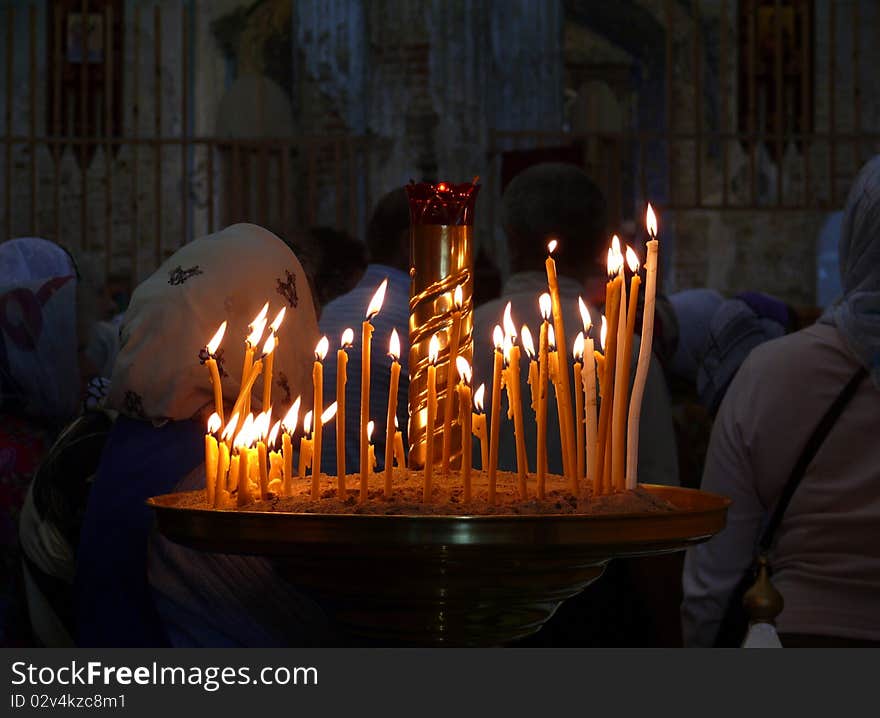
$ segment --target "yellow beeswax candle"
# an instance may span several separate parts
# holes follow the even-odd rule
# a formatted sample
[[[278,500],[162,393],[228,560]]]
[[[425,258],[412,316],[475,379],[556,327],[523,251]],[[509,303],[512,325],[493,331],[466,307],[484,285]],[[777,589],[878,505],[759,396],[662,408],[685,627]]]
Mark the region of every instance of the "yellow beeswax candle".
[[[219,454],[218,442],[214,435],[221,428],[221,421],[219,415],[215,412],[209,418],[207,424],[207,432],[205,436],[205,465],[206,487],[206,500],[209,505],[213,505],[216,487],[215,484]]]
[[[629,443],[627,453],[626,480],[626,488],[633,489],[637,485],[639,425],[642,402],[652,351],[658,255],[657,229],[657,220],[653,209],[649,203],[646,214],[646,225],[650,239],[647,244],[645,295],[639,354],[628,418],[627,429]]]
[[[452,422],[454,407],[454,401],[456,381],[456,360],[459,350],[463,300],[462,286],[458,285],[455,289],[453,297],[453,310],[451,318],[451,326],[448,337],[449,352],[447,370],[446,392],[444,400],[444,409],[442,442],[442,475],[448,475],[450,466],[452,435]]]
[[[337,408],[336,441],[337,475],[337,493],[340,498],[344,498],[347,492],[346,483],[346,443],[345,428],[346,414],[345,389],[347,382],[347,368],[348,358],[347,351],[352,345],[354,336],[352,328],[346,328],[343,332],[339,348],[337,352],[336,398]]]
[[[582,372],[585,342],[583,333],[579,332],[575,340],[573,350],[574,363],[575,407],[576,469],[579,478],[584,477],[585,467],[585,437],[584,433],[585,425],[583,381]]]
[[[265,412],[271,404],[271,394],[273,378],[274,353],[267,355],[265,363],[263,378],[262,408]],[[275,338],[277,344],[277,334],[286,313],[286,307],[282,307],[277,314],[270,325],[270,331]]]
[[[491,407],[490,442],[489,459],[488,498],[490,505],[495,503],[498,458],[500,431],[502,421],[501,412],[501,400],[503,357],[503,333],[500,326],[496,325],[493,333],[494,351],[492,400]]]
[[[219,417],[221,425],[225,422],[224,413],[221,379],[218,366],[215,355],[224,336],[228,323],[224,320],[215,334],[206,346],[206,350],[207,358],[205,363],[208,367],[214,397],[215,411]]]
[[[370,301],[362,327],[361,390],[360,425],[360,477],[361,483],[359,501],[362,503],[366,501],[368,493],[368,480],[369,476],[367,426],[369,419],[371,341],[373,329],[371,321],[380,310],[384,300],[388,280],[384,279]]]
[[[456,360],[456,367],[460,380],[458,386],[459,396],[460,418],[462,426],[462,463],[461,470],[463,486],[463,499],[466,503],[471,500],[472,487],[471,482],[472,446],[472,428],[471,424],[472,410],[470,381],[472,375],[470,365],[464,357],[458,356]]]
[[[284,496],[291,496],[293,489],[293,452],[292,435],[295,433],[298,422],[298,414],[301,401],[301,397],[298,396],[282,421],[282,492]]]
[[[503,321],[506,339],[504,347],[504,355],[507,366],[507,377],[506,381],[509,403],[514,424],[514,430],[516,451],[518,486],[520,498],[524,500],[527,495],[528,460],[526,449],[520,391],[520,353],[519,348],[516,344],[516,331],[511,312],[511,302],[508,302],[504,312]]]
[[[484,406],[485,384],[481,383],[475,392],[473,398],[474,410],[472,416],[472,433],[480,440],[481,460],[481,469],[486,472],[489,466],[488,455],[488,448],[489,444],[488,440],[486,422],[486,415],[484,412]]]
[[[521,340],[525,351],[529,359],[529,370],[527,382],[530,388],[530,397],[531,401],[530,405],[534,413],[537,415],[538,407],[539,379],[539,366],[535,349],[533,338],[529,329],[526,325],[523,325],[521,331]]]
[[[568,371],[560,371],[559,376],[559,395],[557,399],[560,405],[560,431],[564,438],[563,444],[565,451],[563,456],[564,472],[568,478],[570,491],[576,496],[578,484],[576,473],[573,466],[575,459],[573,416],[571,404],[571,390]],[[563,348],[563,355],[567,345],[562,306],[560,296],[555,262],[552,256],[557,244],[556,240],[551,240],[548,244],[548,257],[545,264],[552,304],[553,323],[558,346]]]
[[[301,478],[305,478],[307,469],[311,466],[312,456],[312,442],[310,438],[311,432],[311,427],[313,412],[309,411],[305,416],[304,421],[304,434],[300,441],[299,464],[299,469],[298,473]]]
[[[222,441],[219,444],[219,455],[217,467],[214,479],[215,488],[213,496],[212,506],[215,508],[221,508],[225,507],[228,494],[227,485],[227,475],[230,465],[230,456],[229,449],[226,443]]]
[[[392,460],[396,442],[396,417],[399,380],[401,368],[399,362],[401,348],[399,338],[396,329],[392,329],[389,344],[389,354],[391,358],[390,383],[386,423],[386,438],[384,472],[384,493],[387,499],[391,494],[392,486]]]
[[[439,339],[435,333],[429,341],[429,363],[427,375],[427,409],[426,432],[426,451],[425,464],[423,472],[423,501],[427,503],[431,502],[432,490],[434,454],[434,441],[437,406],[436,371],[436,364],[439,354]]]
[[[316,501],[319,497],[319,482],[321,470],[321,462],[323,427],[322,415],[323,399],[323,367],[322,362],[329,348],[329,341],[325,335],[319,341],[315,349],[315,361],[313,365],[314,417],[312,467],[312,499]]]

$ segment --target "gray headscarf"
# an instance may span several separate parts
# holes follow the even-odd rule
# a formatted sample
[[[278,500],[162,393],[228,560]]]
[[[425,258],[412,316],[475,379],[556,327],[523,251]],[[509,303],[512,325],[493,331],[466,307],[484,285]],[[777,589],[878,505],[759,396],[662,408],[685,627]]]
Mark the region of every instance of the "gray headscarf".
[[[846,202],[840,237],[839,256],[843,295],[825,312],[820,321],[834,325],[843,336],[849,349],[870,372],[873,383],[880,389],[880,154],[865,165],[856,178]]]

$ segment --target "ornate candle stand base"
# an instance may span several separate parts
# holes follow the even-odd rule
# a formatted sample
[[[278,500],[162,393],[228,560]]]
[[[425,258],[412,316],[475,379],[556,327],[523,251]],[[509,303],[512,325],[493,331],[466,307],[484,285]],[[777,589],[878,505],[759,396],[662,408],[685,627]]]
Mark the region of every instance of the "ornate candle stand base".
[[[159,530],[170,540],[201,550],[275,557],[289,580],[323,602],[344,630],[373,644],[423,646],[454,645],[484,646],[501,645],[537,632],[565,599],[575,595],[600,576],[611,558],[669,553],[706,540],[724,527],[729,499],[691,489],[643,486],[676,506],[675,511],[643,514],[504,516],[396,516],[305,514],[184,508],[186,494],[158,496],[148,502],[156,511]]]

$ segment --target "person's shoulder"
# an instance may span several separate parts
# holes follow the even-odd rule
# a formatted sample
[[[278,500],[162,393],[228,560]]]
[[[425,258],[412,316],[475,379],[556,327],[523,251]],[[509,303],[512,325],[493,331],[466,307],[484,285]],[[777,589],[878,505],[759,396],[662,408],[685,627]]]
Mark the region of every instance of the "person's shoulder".
[[[748,356],[743,365],[748,371],[763,373],[770,372],[779,374],[781,379],[786,376],[796,377],[807,373],[846,353],[839,334],[834,326],[822,324],[814,324],[798,331],[763,343],[755,348]]]

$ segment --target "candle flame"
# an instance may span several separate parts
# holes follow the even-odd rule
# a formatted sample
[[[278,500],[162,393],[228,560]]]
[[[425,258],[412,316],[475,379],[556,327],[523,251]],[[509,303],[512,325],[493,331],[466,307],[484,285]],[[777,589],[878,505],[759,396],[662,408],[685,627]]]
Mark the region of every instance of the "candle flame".
[[[388,282],[387,278],[382,281],[382,282],[377,289],[370,302],[366,314],[366,320],[369,321],[378,314],[383,304]]]
[[[453,304],[456,310],[461,310],[463,303],[463,291],[461,285],[458,285],[455,289],[453,295]]]
[[[627,246],[626,251],[626,260],[630,270],[634,274],[638,272],[640,264],[638,257],[631,247]]]
[[[511,310],[511,302],[508,302],[503,313],[503,323],[505,334],[511,337],[514,342],[517,335],[515,325],[512,319]]]
[[[270,302],[266,301],[256,318],[255,317],[254,323],[262,319],[266,319],[268,312],[269,307],[269,303]]]
[[[551,323],[548,327],[548,347],[550,351],[556,351],[556,341],[554,328]]]
[[[254,431],[254,421],[253,417],[250,413],[245,420],[240,430],[233,443],[234,448],[248,448],[252,442]]]
[[[658,224],[656,215],[650,203],[648,203],[646,213],[646,228],[652,240],[656,239],[658,230]]]
[[[349,347],[353,344],[354,337],[354,333],[352,328],[346,328],[342,334],[340,344],[341,348],[345,349]]]
[[[273,352],[276,346],[276,339],[275,335],[271,333],[264,344],[262,355],[267,356]]]
[[[552,239],[554,240],[549,241],[547,246],[548,252],[549,254],[553,254],[558,245],[558,241],[556,239]]]
[[[621,243],[617,234],[612,235],[611,248],[615,255],[619,255],[621,252]]]
[[[269,433],[268,439],[267,446],[271,448],[276,446],[277,440],[278,435],[281,428],[282,421],[278,420],[274,425]]]
[[[270,416],[268,412],[264,412],[259,414],[254,422],[254,432],[256,436],[263,440],[267,437],[270,426]]]
[[[547,321],[550,319],[552,310],[552,301],[549,293],[544,293],[539,296],[539,307],[542,318]]]
[[[532,335],[527,325],[523,325],[521,331],[521,337],[523,346],[528,356],[533,361],[535,357],[535,349]]]
[[[503,352],[504,362],[505,366],[509,366],[510,362],[510,358],[513,346],[513,337],[507,333],[504,338],[503,345]]]
[[[224,320],[213,337],[207,345],[207,350],[209,354],[213,355],[217,350],[225,334],[227,326],[227,321]]]
[[[367,436],[368,442],[371,442],[371,439],[375,424],[374,420],[370,420],[367,425]]]
[[[500,351],[502,349],[504,341],[504,333],[499,325],[495,325],[493,332],[493,344],[496,351]]]
[[[304,427],[304,432],[307,437],[311,435],[313,413],[311,409],[306,414],[304,418],[304,422],[303,429]]]
[[[225,441],[233,437],[238,423],[240,418],[238,412],[232,416],[221,436],[221,439]]]
[[[277,314],[270,325],[270,327],[273,333],[277,333],[284,319],[286,312],[286,307],[282,307]]]
[[[473,401],[475,410],[479,413],[483,413],[484,403],[485,388],[485,384],[481,383],[477,390],[475,392],[473,397]]]
[[[607,273],[609,277],[613,277],[617,273],[616,266],[616,257],[614,253],[612,248],[608,248],[607,261],[606,265],[607,269]]]
[[[389,341],[389,355],[393,361],[398,361],[400,357],[401,348],[399,336],[395,327],[392,331]]]
[[[215,434],[221,427],[222,423],[219,415],[217,412],[213,412],[209,418],[207,424],[207,433],[211,434]]]
[[[437,189],[439,191],[446,191],[447,188],[446,184],[441,182],[441,183],[438,184]]]
[[[600,345],[603,352],[605,351],[606,342],[607,334],[607,320],[605,315],[603,315],[600,333]]]
[[[432,336],[429,342],[429,360],[431,364],[436,364],[437,360],[439,356],[439,339],[436,333],[432,335]]]
[[[323,361],[329,349],[329,341],[327,337],[323,336],[319,341],[314,350],[315,356],[316,361]]]
[[[461,381],[466,384],[470,384],[472,373],[470,365],[466,358],[457,355],[456,360],[456,367]]]
[[[282,426],[286,433],[291,434],[295,432],[298,422],[298,416],[302,397],[298,396],[283,419],[282,420]]]
[[[335,401],[330,405],[328,406],[322,414],[321,417],[322,424],[326,424],[333,420],[336,415],[337,411],[337,402]]]
[[[573,356],[575,360],[579,362],[583,359],[585,344],[585,340],[583,332],[579,332],[574,342],[573,349]]]
[[[257,345],[260,341],[263,335],[267,321],[265,317],[257,317],[251,325],[249,325],[252,331],[247,338],[247,343],[252,347]]]

